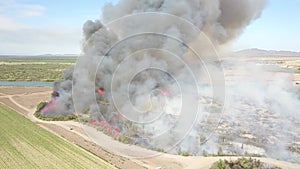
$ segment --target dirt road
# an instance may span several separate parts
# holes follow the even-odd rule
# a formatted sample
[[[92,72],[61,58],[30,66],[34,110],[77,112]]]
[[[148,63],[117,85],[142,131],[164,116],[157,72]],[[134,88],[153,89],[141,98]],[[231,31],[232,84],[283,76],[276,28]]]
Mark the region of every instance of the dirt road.
[[[167,168],[173,169],[192,168],[205,169],[210,167],[212,163],[220,159],[225,159],[229,160],[239,158],[237,157],[203,157],[199,156],[195,157],[188,157],[166,154],[156,154],[158,153],[137,146],[124,144],[114,140],[110,137],[102,133],[97,132],[94,128],[80,124],[80,123],[72,121],[63,122],[45,121],[38,119],[33,115],[36,105],[40,102],[50,100],[51,88],[47,87],[43,87],[39,88],[35,87],[0,87],[0,102],[3,103],[19,112],[27,118],[59,136],[64,138],[96,154],[111,163],[116,165],[121,168],[128,168],[132,169],[137,168],[157,168],[159,167],[169,169]],[[266,158],[257,158],[262,161],[286,169],[299,169],[300,165]],[[92,138],[88,135],[96,135],[97,137]],[[146,157],[144,158],[131,158],[133,157]]]

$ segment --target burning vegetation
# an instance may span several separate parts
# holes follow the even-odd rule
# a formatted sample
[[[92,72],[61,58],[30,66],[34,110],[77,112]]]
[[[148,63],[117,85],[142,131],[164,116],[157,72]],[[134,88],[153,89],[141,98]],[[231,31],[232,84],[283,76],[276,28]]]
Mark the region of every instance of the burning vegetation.
[[[299,116],[300,103],[298,97],[295,93],[295,86],[291,85],[288,77],[276,77],[262,66],[247,62],[241,62],[235,59],[228,59],[221,61],[226,73],[225,79],[215,79],[214,75],[223,75],[219,61],[211,57],[219,47],[226,44],[239,35],[246,26],[259,17],[266,3],[264,0],[180,0],[176,1],[166,0],[122,0],[115,5],[109,3],[103,8],[102,20],[87,21],[83,28],[84,35],[83,50],[84,55],[78,58],[77,64],[63,72],[64,82],[55,82],[51,101],[37,111],[44,117],[56,117],[72,115],[76,111],[79,120],[85,124],[92,126],[125,143],[135,144],[155,150],[177,154],[183,152],[188,155],[213,154],[218,152],[218,147],[222,147],[224,154],[234,154],[268,156],[284,159],[289,158],[295,161],[299,160],[299,154],[289,151],[287,144],[299,140]],[[226,89],[226,101],[224,105],[224,96],[221,91]],[[278,148],[282,151],[284,157],[279,157]],[[198,55],[194,54],[192,50],[196,50]],[[132,17],[122,17],[130,14]],[[195,29],[189,29],[195,25]],[[200,36],[201,42],[197,41]]]
[[[53,108],[53,103],[50,103],[51,101],[49,103],[45,102],[41,102],[37,107],[36,112],[35,110],[34,116],[42,120],[49,121],[64,121],[73,120],[77,119],[77,116],[73,114],[72,114],[65,116],[45,116],[41,114],[41,112],[45,112],[45,111],[50,109],[49,107]],[[50,105],[50,106],[47,105],[51,104]]]

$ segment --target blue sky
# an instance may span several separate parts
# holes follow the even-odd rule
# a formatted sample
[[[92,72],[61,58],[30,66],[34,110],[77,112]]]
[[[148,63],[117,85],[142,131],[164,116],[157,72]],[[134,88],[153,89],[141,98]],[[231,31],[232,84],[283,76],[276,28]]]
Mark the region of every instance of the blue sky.
[[[0,0],[0,54],[44,54],[49,53],[56,54],[75,53],[73,54],[81,53],[81,43],[82,35],[81,28],[85,21],[89,19],[94,20],[100,18],[102,5],[113,0],[90,0],[86,1],[80,0],[61,0],[57,1],[51,0]],[[285,50],[300,51],[300,0],[269,0],[269,3],[261,17],[246,28],[241,36],[230,44],[232,50],[237,50],[251,48],[258,48],[272,50]]]
[[[233,49],[256,48],[260,48],[270,50],[283,50],[300,51],[300,0],[270,0],[262,15],[259,19],[255,21],[245,29],[243,33],[237,40],[232,43]]]

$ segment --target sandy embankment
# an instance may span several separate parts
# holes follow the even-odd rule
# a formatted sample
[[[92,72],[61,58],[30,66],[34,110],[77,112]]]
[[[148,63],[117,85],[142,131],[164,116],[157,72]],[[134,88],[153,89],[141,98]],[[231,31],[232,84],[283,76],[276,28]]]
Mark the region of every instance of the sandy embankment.
[[[0,102],[5,104],[20,113],[34,122],[59,136],[60,136],[90,151],[113,164],[121,168],[128,168],[132,169],[137,168],[156,168],[156,167],[181,169],[182,168],[194,168],[205,169],[210,167],[212,163],[220,159],[235,159],[238,157],[187,157],[165,154],[149,158],[135,158],[135,159],[124,157],[122,156],[127,156],[126,152],[134,153],[143,156],[144,153],[152,153],[151,151],[135,146],[122,144],[113,140],[104,134],[99,136],[101,140],[105,143],[100,146],[92,142],[92,140],[81,127],[83,127],[80,123],[71,121],[65,122],[47,122],[37,119],[33,115],[33,113],[37,104],[42,101],[46,101],[50,99],[51,92],[51,88],[47,87],[0,87]],[[299,169],[300,165],[264,158],[259,158],[261,161],[275,165],[285,169]],[[116,149],[119,149],[117,155],[109,152],[116,152]]]

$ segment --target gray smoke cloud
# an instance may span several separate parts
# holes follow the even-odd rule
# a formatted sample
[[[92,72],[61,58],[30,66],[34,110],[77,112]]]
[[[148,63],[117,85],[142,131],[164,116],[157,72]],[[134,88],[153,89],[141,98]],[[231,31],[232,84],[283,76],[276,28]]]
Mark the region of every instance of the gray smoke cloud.
[[[228,66],[227,68],[228,72],[231,71],[226,77],[226,81],[229,83],[226,89],[227,95],[225,112],[224,113],[224,120],[220,126],[230,126],[230,133],[227,137],[228,141],[236,145],[236,142],[244,143],[244,150],[241,145],[235,147],[238,152],[244,153],[249,150],[245,149],[245,146],[251,144],[255,146],[259,155],[266,155],[275,158],[298,162],[299,164],[299,154],[290,151],[291,145],[299,141],[299,117],[299,112],[297,111],[300,107],[299,94],[299,87],[294,85],[293,78],[293,70],[276,66],[276,63],[245,59],[234,59],[232,58],[225,61],[224,65]],[[217,133],[221,133],[221,129]],[[244,56],[237,56],[241,58]],[[277,153],[279,151],[282,153]]]
[[[101,20],[85,22],[83,29],[84,37],[82,49],[84,55],[78,59],[76,66],[64,71],[65,82],[55,85],[54,90],[59,93],[59,103],[50,111],[56,115],[64,115],[75,111],[81,115],[90,119],[105,120],[120,131],[119,135],[127,134],[132,142],[153,149],[163,149],[171,145],[175,145],[174,140],[179,141],[183,133],[189,131],[183,142],[169,152],[187,151],[192,154],[197,155],[204,151],[215,154],[219,146],[224,147],[224,152],[241,154],[245,153],[275,156],[270,147],[280,147],[290,154],[285,147],[294,135],[287,132],[277,138],[276,134],[295,127],[294,120],[298,117],[299,103],[297,96],[293,94],[293,87],[287,88],[287,79],[283,84],[279,77],[274,79],[272,75],[260,76],[266,69],[246,63],[239,63],[233,59],[223,62],[224,68],[228,70],[233,69],[237,72],[247,72],[246,77],[233,82],[230,77],[226,77],[227,87],[227,97],[223,120],[219,122],[222,106],[218,102],[212,103],[214,96],[212,89],[208,82],[211,77],[206,69],[215,72],[219,71],[219,64],[209,58],[209,46],[213,44],[217,48],[240,35],[246,26],[259,17],[267,3],[266,0],[127,0],[121,0],[116,5],[110,4],[104,5]],[[200,36],[198,32],[187,28],[180,19],[169,16],[161,15],[138,17],[146,12],[156,12],[170,14],[183,18],[190,22],[203,32],[211,40],[212,44],[205,42],[201,44],[194,42]],[[203,65],[197,56],[193,55],[189,45],[197,49],[200,55],[208,55],[209,64]],[[160,32],[160,34],[137,34],[141,32]],[[196,123],[191,130],[187,129],[191,122]],[[274,83],[270,86],[267,79],[271,77]],[[104,88],[104,93],[98,94],[99,87]],[[130,18],[123,17],[132,14],[136,16]],[[175,39],[186,39],[184,43]],[[118,119],[125,116],[126,121]],[[218,128],[212,124],[221,124]],[[257,120],[262,125],[256,125]],[[197,116],[192,112],[199,112]],[[295,130],[296,136],[300,132]],[[137,36],[126,37],[132,34]],[[291,119],[287,124],[286,119]],[[232,76],[241,77],[237,74]]]
[[[103,15],[102,13],[103,22],[106,23],[126,15],[144,12],[160,12],[172,14],[186,19],[191,22],[208,35],[214,41],[223,44],[236,37],[242,32],[242,30],[254,20],[260,17],[261,13],[267,2],[266,0],[213,0],[191,0],[187,1],[179,0],[155,0],[151,1],[147,0],[121,0],[117,5],[107,4],[103,9]]]

